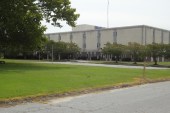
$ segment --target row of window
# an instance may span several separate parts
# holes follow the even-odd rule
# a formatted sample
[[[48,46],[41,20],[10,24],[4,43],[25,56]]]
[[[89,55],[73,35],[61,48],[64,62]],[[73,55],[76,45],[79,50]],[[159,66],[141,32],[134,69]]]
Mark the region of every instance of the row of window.
[[[101,47],[101,33],[99,30],[97,33],[97,41],[96,46],[99,50]],[[82,35],[83,39],[83,49],[86,49],[86,36],[87,38],[86,33],[85,31]],[[117,31],[114,31],[113,34],[113,42],[117,42]],[[155,33],[156,35],[156,31],[157,30],[153,29],[153,35],[152,33],[153,39],[153,40],[151,41],[156,42],[156,37]],[[161,31],[161,43],[163,43],[164,37],[164,31]],[[146,39],[143,38],[148,34],[146,33],[144,37],[143,36],[142,34],[142,41],[143,43],[144,39],[146,44]],[[73,39],[73,35],[71,32],[70,37],[70,38],[71,43]],[[58,41],[61,41],[61,36],[62,35],[58,34]],[[170,32],[169,34],[169,44],[170,42]],[[49,38],[50,40],[50,35],[48,36]]]
[[[153,29],[153,33],[152,36],[153,36],[152,40],[154,44],[156,42],[156,35],[155,35],[156,34],[156,30],[155,29]],[[164,31],[161,31],[161,43],[163,43],[163,40],[164,40]],[[170,32],[169,32],[169,43],[170,43]],[[145,43],[146,43],[146,39],[145,39]],[[146,37],[147,33],[145,34]],[[146,32],[146,31],[145,31]]]
[[[155,29],[153,29],[153,43],[155,43]],[[164,34],[162,30],[161,35],[161,43],[163,43],[163,40]]]
[[[97,36],[97,48],[100,49],[101,47],[101,35],[100,31],[98,31]],[[82,36],[83,38],[83,49],[86,49],[86,33],[84,32]],[[115,30],[113,33],[113,42],[117,42],[117,33]],[[70,35],[70,40],[72,43],[73,37],[72,32]],[[61,41],[61,36],[59,33],[58,37],[58,41]]]

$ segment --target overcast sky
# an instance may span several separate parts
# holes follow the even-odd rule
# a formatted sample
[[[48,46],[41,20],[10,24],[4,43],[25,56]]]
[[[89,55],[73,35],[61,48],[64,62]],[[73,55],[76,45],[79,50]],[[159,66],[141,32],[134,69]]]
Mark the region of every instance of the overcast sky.
[[[166,29],[170,30],[170,0],[109,0],[109,27],[129,26],[134,25],[147,25]],[[80,24],[87,24],[100,26],[105,27],[107,27],[107,6],[108,0],[70,0],[71,2],[72,7],[77,9],[77,13],[81,14],[80,15],[80,16],[76,23],[79,25]],[[53,27],[49,24],[43,22],[43,25],[46,25],[48,29],[47,29],[46,33],[63,32],[67,31],[71,31],[71,27],[70,27],[63,22],[62,23],[63,27],[61,28]]]

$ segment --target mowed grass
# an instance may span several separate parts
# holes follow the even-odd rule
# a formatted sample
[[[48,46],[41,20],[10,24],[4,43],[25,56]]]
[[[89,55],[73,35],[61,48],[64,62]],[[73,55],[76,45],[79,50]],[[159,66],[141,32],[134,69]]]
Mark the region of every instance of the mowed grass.
[[[80,91],[86,89],[97,88],[109,86],[113,86],[122,83],[129,83],[133,82],[137,79],[135,78],[140,78],[142,75],[142,69],[123,69],[117,68],[99,67],[77,66],[70,65],[52,64],[38,63],[34,63],[31,61],[19,61],[7,60],[7,64],[0,64],[0,100],[7,99],[18,98],[33,96],[52,94],[59,94],[72,91]],[[147,78],[154,79],[166,78],[170,78],[170,69],[166,69],[168,70],[146,70],[146,74]]]
[[[134,62],[128,62],[120,61],[117,63],[114,61],[89,61],[90,63],[103,64],[108,64],[121,65],[139,65],[139,66],[143,65],[144,62],[137,62],[137,64],[134,64]],[[169,66],[170,68],[170,62],[158,62],[157,61],[158,65],[156,65],[158,67],[165,66],[163,67],[167,66],[168,67]],[[145,65],[148,66],[155,66],[154,64],[154,62],[145,62]]]

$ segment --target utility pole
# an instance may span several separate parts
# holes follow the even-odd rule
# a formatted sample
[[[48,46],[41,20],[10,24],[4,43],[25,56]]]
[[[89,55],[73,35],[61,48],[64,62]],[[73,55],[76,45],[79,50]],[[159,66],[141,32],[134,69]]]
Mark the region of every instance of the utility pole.
[[[109,0],[107,0],[107,28],[109,28]]]
[[[39,62],[40,60],[40,49],[39,51]]]
[[[53,43],[52,45],[52,63],[54,59],[53,56]]]
[[[144,46],[145,44],[144,49],[144,57],[143,70],[143,76],[142,76],[144,80],[146,77],[146,39],[147,33],[146,35],[147,30],[146,32],[146,27],[144,27],[145,35],[145,42]]]

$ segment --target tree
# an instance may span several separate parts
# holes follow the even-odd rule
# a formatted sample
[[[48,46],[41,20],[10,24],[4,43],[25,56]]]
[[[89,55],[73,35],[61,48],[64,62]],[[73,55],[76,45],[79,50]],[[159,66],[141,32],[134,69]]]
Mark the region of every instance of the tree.
[[[52,60],[54,56],[56,58],[57,57],[59,61],[61,58],[61,54],[65,53],[67,50],[67,46],[65,42],[55,42],[51,40],[49,41],[48,41],[46,45],[46,51],[48,56],[49,51],[51,54]]]
[[[170,44],[165,44],[165,56],[167,59],[170,58]]]
[[[53,52],[53,56],[59,60],[60,60],[63,55],[71,58],[72,55],[72,57],[81,50],[80,49],[75,43],[60,42],[56,42],[49,40],[51,41],[48,41],[46,45],[46,51],[48,56],[49,51],[52,55]]]
[[[118,62],[118,61],[123,52],[123,45],[115,43],[111,44],[112,43],[108,43],[106,44],[105,45],[105,46],[102,50],[103,53],[105,54],[109,54],[113,56],[114,56],[114,57],[116,61],[117,64]]]
[[[67,52],[71,59],[72,58],[73,58],[75,54],[76,54],[81,51],[80,50],[80,49],[77,44],[73,43],[67,43]]]
[[[58,60],[62,59],[61,58],[61,55],[66,53],[67,51],[67,44],[64,42],[56,42],[54,46],[53,45],[54,51],[54,55],[57,55],[58,56]]]
[[[40,24],[43,19],[55,26],[59,27],[63,27],[62,26],[59,21],[66,21],[67,24],[71,26],[75,26],[75,22],[78,18],[80,14],[75,14],[76,10],[77,9],[71,8],[71,4],[69,0],[1,0],[0,3],[0,41],[1,49],[6,50],[10,48],[19,51],[33,50],[38,48],[41,47],[41,42],[45,41],[43,35],[46,28]]]
[[[153,56],[154,65],[158,65],[157,61],[157,57],[162,57],[165,53],[165,48],[164,44],[153,43],[148,45],[147,44],[147,49],[148,55],[149,53],[152,58]]]
[[[134,64],[137,64],[137,60],[142,56],[143,50],[143,46],[138,43],[134,42],[129,42],[128,45],[128,49],[133,58]]]

